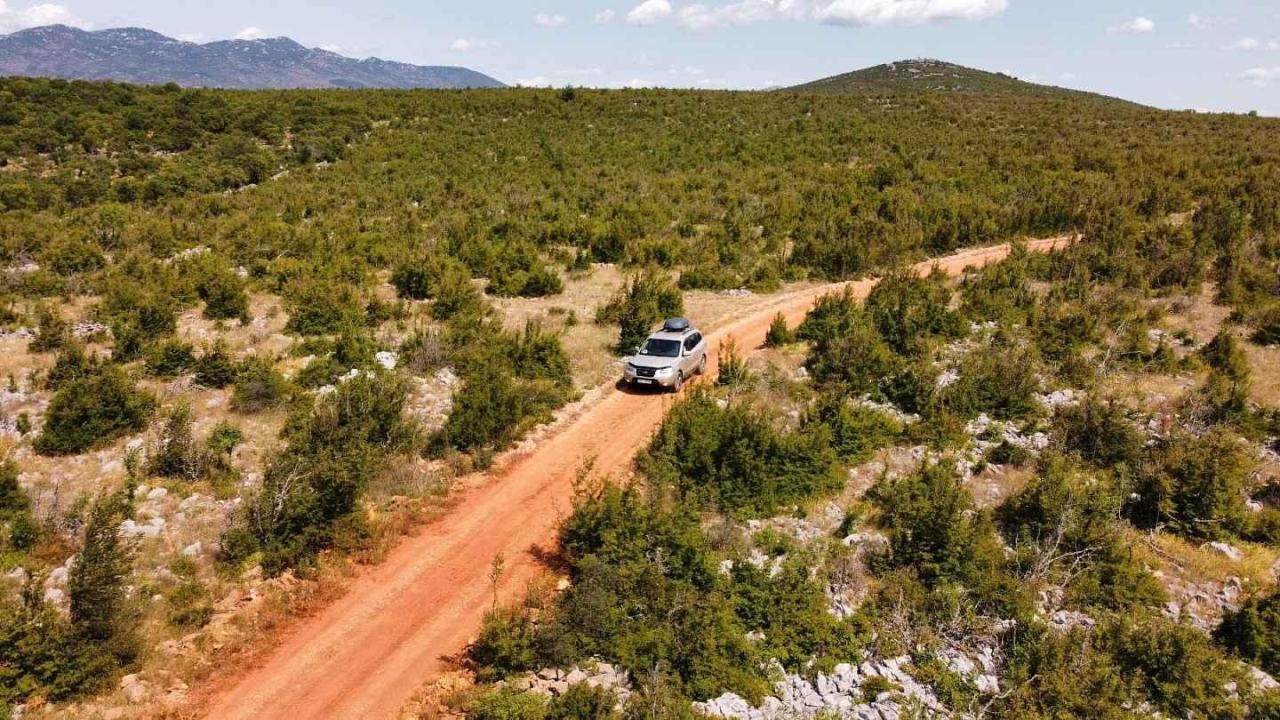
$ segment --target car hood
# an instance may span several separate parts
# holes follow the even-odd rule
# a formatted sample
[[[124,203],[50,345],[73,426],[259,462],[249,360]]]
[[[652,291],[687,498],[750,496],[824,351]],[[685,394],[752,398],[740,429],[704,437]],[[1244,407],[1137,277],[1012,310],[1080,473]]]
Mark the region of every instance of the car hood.
[[[655,368],[659,368],[668,367],[676,365],[679,361],[679,357],[665,357],[646,355],[635,355],[627,358],[627,362],[636,367]]]

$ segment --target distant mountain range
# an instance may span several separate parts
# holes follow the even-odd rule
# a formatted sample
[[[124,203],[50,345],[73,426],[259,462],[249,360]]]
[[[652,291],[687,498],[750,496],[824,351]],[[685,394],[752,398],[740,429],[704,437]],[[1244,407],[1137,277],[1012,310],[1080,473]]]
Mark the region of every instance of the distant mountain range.
[[[202,44],[180,41],[146,29],[128,28],[89,31],[58,25],[28,29],[0,37],[0,75],[41,76],[151,84],[177,83],[182,86],[251,89],[278,88],[500,88],[504,84],[487,75],[462,67],[414,65],[371,58],[358,60],[320,49],[307,48],[288,38],[219,41]]]

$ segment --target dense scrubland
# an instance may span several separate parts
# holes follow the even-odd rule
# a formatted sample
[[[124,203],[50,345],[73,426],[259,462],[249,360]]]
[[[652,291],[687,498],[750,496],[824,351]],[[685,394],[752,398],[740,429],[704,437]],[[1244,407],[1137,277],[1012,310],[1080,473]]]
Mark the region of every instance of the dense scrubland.
[[[1163,112],[1084,95],[998,89],[957,94],[879,88],[837,95],[651,91],[227,92],[0,79],[0,318],[12,356],[4,399],[7,460],[0,468],[0,569],[12,580],[0,609],[0,704],[62,702],[112,687],[117,677],[163,660],[156,641],[198,634],[222,608],[216,595],[256,572],[313,574],[328,556],[359,555],[380,541],[385,508],[372,491],[405,464],[430,472],[479,469],[582,391],[563,339],[587,322],[609,330],[598,342],[624,352],[687,293],[744,288],[766,294],[794,281],[886,274],[864,307],[849,296],[826,297],[798,328],[776,323],[764,361],[725,357],[720,382],[683,398],[638,462],[635,485],[587,487],[560,535],[568,589],[495,610],[470,658],[484,682],[601,659],[630,671],[633,691],[624,706],[584,688],[546,702],[510,681],[459,701],[477,717],[685,716],[728,691],[759,705],[787,672],[804,681],[862,659],[907,656],[910,675],[941,709],[1013,717],[1129,716],[1270,717],[1280,699],[1254,667],[1279,672],[1280,619],[1268,567],[1236,599],[1203,616],[1170,612],[1184,586],[1217,575],[1200,544],[1263,559],[1280,537],[1274,442],[1280,428],[1269,376],[1280,331],[1280,123],[1260,118]],[[1052,258],[1023,253],[955,282],[895,270],[911,260],[1023,236],[1081,232],[1082,242]],[[203,546],[174,546],[151,516],[167,496],[216,498]],[[621,268],[615,295],[579,319],[571,295],[586,277]],[[515,327],[498,309],[505,301],[564,296],[567,307]],[[863,705],[905,703],[903,684],[880,677],[861,684]],[[412,399],[432,379],[443,378],[447,409],[424,422]],[[946,659],[978,653],[992,663],[977,679]],[[1177,385],[1158,402],[1132,388]]]

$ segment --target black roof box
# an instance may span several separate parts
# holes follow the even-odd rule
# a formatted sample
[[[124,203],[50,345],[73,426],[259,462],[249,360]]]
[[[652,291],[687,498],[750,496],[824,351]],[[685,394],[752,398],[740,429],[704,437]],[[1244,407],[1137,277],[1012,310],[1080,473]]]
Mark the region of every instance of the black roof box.
[[[686,331],[690,328],[691,324],[687,318],[681,317],[668,318],[664,323],[663,330],[670,332],[682,332]]]

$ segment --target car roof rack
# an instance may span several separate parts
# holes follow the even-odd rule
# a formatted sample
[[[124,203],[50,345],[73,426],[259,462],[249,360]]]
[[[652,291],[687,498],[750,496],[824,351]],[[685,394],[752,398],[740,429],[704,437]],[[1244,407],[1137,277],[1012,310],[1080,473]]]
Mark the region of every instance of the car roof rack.
[[[674,317],[666,320],[663,327],[664,330],[670,332],[687,332],[691,327],[691,323],[687,318],[681,317]]]

